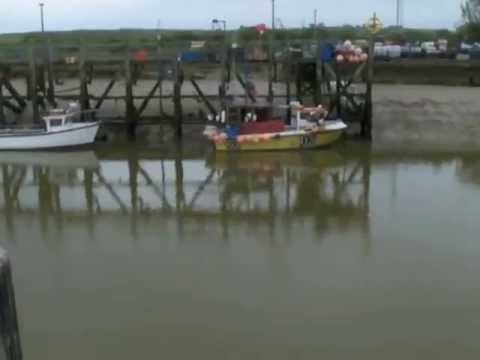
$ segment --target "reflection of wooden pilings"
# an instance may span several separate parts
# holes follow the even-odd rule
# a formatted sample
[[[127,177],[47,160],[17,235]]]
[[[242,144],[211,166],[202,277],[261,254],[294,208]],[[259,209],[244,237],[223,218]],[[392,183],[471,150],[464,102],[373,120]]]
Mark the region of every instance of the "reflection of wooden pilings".
[[[12,233],[14,232],[13,213],[13,205],[12,200],[10,195],[11,191],[13,176],[10,176],[9,172],[9,168],[6,164],[1,166],[2,171],[3,191],[3,196],[5,204],[5,221],[9,232]]]
[[[107,190],[115,201],[116,201],[120,208],[123,213],[126,214],[128,213],[128,208],[123,201],[120,196],[116,193],[114,188],[103,176],[99,170],[96,170],[95,173],[99,181]]]
[[[11,360],[18,360],[22,359],[22,351],[20,339],[17,314],[11,267],[10,262],[5,252],[0,248],[0,329],[1,341],[4,347],[6,359]]]
[[[43,235],[47,234],[48,229],[49,225],[49,217],[52,212],[53,207],[51,202],[52,198],[52,192],[51,185],[49,179],[49,174],[50,172],[48,168],[38,168],[38,178],[39,182],[38,191],[38,200],[39,206],[40,222],[41,230]]]
[[[94,215],[94,204],[95,204],[93,188],[93,170],[84,169],[84,181],[85,195],[86,203],[88,218],[88,227],[90,235],[93,235],[94,231],[95,218]]]
[[[138,181],[139,165],[137,156],[134,154],[129,157],[128,161],[129,175],[129,183],[131,199],[131,213],[130,217],[131,221],[131,235],[136,239],[138,235],[137,227],[138,207],[139,200],[138,191]]]
[[[183,216],[180,214],[185,204],[184,181],[184,172],[182,159],[183,153],[180,147],[175,158],[176,188],[176,210],[177,230],[179,237],[182,238],[183,230]]]

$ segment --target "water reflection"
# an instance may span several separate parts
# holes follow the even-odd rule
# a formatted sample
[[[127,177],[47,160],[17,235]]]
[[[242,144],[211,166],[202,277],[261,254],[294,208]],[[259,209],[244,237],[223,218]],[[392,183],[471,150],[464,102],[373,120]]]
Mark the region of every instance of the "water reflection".
[[[368,235],[369,187],[370,163],[368,158],[347,159],[340,153],[333,151],[318,153],[241,154],[234,156],[219,155],[197,159],[185,159],[180,152],[171,157],[145,157],[135,151],[120,159],[116,156],[103,156],[99,159],[93,151],[62,153],[19,153],[3,154],[1,163],[3,195],[0,199],[0,207],[4,215],[10,239],[15,239],[17,227],[22,226],[26,220],[39,223],[42,236],[46,238],[53,233],[63,233],[66,224],[79,224],[88,230],[88,235],[94,238],[103,219],[112,217],[128,221],[132,238],[137,239],[142,226],[158,232],[157,227],[151,225],[153,219],[164,226],[175,224],[174,238],[187,241],[199,229],[211,231],[213,237],[228,241],[232,232],[243,226],[257,230],[257,236],[272,243],[291,240],[291,232],[299,226],[305,234],[319,241],[331,231],[357,231]]]

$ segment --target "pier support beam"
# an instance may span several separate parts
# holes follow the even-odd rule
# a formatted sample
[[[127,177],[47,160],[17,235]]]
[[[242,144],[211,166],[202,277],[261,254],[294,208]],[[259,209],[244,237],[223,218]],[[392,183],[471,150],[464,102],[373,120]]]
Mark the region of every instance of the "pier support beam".
[[[138,117],[142,117],[141,116],[146,109],[149,103],[154,96],[156,92],[160,85],[160,82],[157,81],[153,87],[143,101],[141,105],[138,110]]]
[[[193,86],[197,92],[201,100],[208,109],[210,113],[211,114],[215,116],[217,115],[217,112],[215,108],[205,95],[198,84],[195,80],[196,79],[191,78],[190,80]]]
[[[11,95],[15,100],[20,108],[23,110],[26,108],[27,104],[23,97],[20,94],[14,87],[11,83],[9,79],[5,76],[4,79],[3,84],[5,88]]]
[[[108,96],[110,92],[114,86],[116,82],[116,80],[115,78],[110,81],[105,90],[101,96],[98,100],[95,106],[95,108],[96,110],[100,109],[107,96]]]

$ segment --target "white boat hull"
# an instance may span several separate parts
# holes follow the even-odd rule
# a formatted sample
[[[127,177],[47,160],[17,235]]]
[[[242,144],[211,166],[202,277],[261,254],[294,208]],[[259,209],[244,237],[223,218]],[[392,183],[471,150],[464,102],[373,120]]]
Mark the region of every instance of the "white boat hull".
[[[71,127],[59,131],[23,133],[17,133],[13,132],[9,133],[0,133],[0,151],[11,150],[31,150],[74,147],[91,144],[95,141],[96,136],[100,126],[100,123],[96,122],[94,123],[84,123],[72,125]]]

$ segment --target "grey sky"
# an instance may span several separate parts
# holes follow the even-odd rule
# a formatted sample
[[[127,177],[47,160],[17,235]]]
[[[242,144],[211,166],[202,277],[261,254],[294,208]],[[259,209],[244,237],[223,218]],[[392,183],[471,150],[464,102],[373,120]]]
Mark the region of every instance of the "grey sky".
[[[230,28],[269,22],[271,0],[177,0],[170,1],[160,0],[44,0],[47,20],[46,25],[49,30],[83,29],[94,28],[154,28],[159,18],[164,28],[207,28],[212,18],[217,17],[227,20]],[[319,20],[327,25],[356,24],[363,24],[375,10],[387,26],[395,23],[395,0],[276,0],[278,16],[286,26],[301,26],[312,22],[314,8],[319,9]],[[450,28],[454,27],[460,19],[460,4],[463,0],[404,0],[405,25],[409,27]],[[39,27],[38,2],[30,0],[0,0],[0,33],[13,32],[36,31]]]

